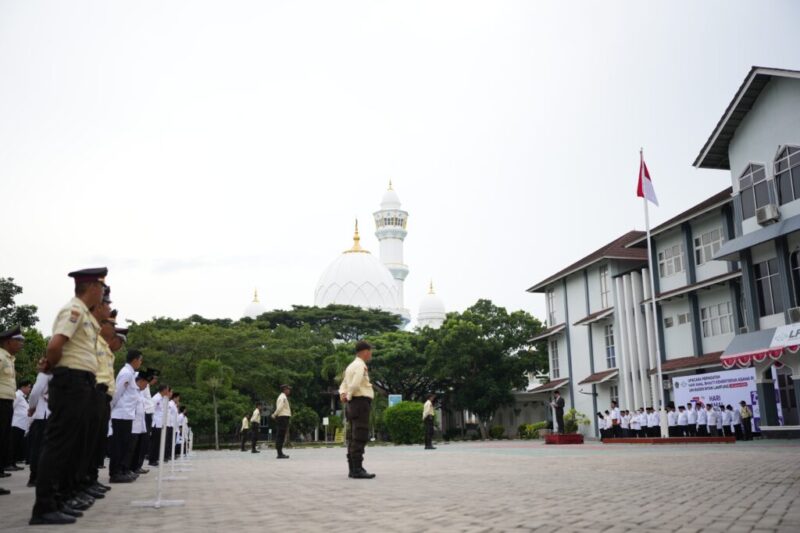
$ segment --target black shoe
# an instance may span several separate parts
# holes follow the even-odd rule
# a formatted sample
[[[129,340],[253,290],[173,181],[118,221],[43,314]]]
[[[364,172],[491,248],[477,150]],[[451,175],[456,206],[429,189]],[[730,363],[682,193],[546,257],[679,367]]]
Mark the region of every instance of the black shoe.
[[[376,477],[376,475],[368,472],[362,468],[359,470],[357,470],[352,473],[350,477],[352,478],[359,479],[371,479]]]
[[[91,487],[90,487],[83,490],[83,493],[88,495],[95,499],[103,499],[105,496],[104,492],[95,489]]]
[[[21,467],[20,467],[15,464],[8,466],[5,467],[5,470],[12,471],[20,471],[25,469]]]
[[[64,502],[68,507],[81,511],[87,510],[92,505],[87,502],[79,498],[75,497]]]
[[[153,467],[158,467],[158,462],[148,462],[148,466]]]
[[[252,450],[251,453],[260,453],[260,451],[258,450]]]
[[[76,497],[81,499],[87,502],[90,506],[94,504],[96,498],[89,494],[84,490],[80,490],[76,495]]]
[[[76,518],[57,511],[32,516],[29,521],[29,525],[65,524],[71,524],[76,522]]]
[[[11,474],[6,472],[0,472],[0,478],[11,477]]]
[[[94,483],[103,490],[107,492],[111,490],[112,488],[111,486],[105,485],[99,482]]]
[[[287,459],[291,458],[289,456],[284,454],[281,454],[277,456],[277,459]]]
[[[12,492],[7,489],[0,487],[0,495],[7,495],[11,493]]]
[[[140,475],[149,473],[149,469],[140,468],[136,470],[136,474],[138,474]]]
[[[96,481],[89,487],[93,490],[101,492],[104,494],[108,492],[108,488],[105,486],[100,484],[100,483]]]
[[[29,480],[26,485],[28,487],[35,487],[36,485],[36,481],[34,480]]]
[[[434,450],[437,448],[433,446],[426,446],[425,449],[428,450]]]
[[[133,478],[130,477],[123,474],[116,474],[118,475],[111,476],[109,480],[109,482],[113,484],[116,483],[129,483],[133,482]]]
[[[83,516],[83,512],[76,509],[70,507],[65,504],[61,504],[59,507],[59,511],[64,514],[70,516],[78,518]]]

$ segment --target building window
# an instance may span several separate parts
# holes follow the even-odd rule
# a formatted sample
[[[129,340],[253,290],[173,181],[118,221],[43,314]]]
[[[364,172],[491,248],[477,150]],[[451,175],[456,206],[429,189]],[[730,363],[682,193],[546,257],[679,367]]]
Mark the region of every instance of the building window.
[[[557,340],[551,340],[550,345],[550,354],[551,358],[550,373],[552,379],[556,379],[560,377],[559,363],[558,354],[558,344]]]
[[[770,259],[770,260],[755,264],[754,269],[760,315],[762,317],[784,312],[784,303],[780,291],[780,277],[778,266],[777,259]]]
[[[739,194],[741,203],[743,220],[755,216],[755,210],[769,204],[769,196],[767,179],[764,165],[750,164],[745,170],[739,180]]]
[[[610,397],[610,401],[619,404],[619,389],[618,385],[612,385],[609,387]]]
[[[779,201],[781,205],[800,198],[800,148],[792,146],[786,146],[778,155],[774,164],[774,173],[779,195]]]
[[[688,313],[682,313],[677,315],[677,319],[678,325],[682,325],[687,324],[690,322],[691,318],[691,314],[687,312]]]
[[[674,323],[674,321],[672,317],[664,317],[663,322],[664,322],[664,326],[665,328],[669,328],[673,327]]]
[[[555,303],[554,296],[554,289],[549,289],[546,294],[547,294],[547,305],[548,317],[549,325],[552,326],[556,325]]]
[[[601,309],[605,309],[609,307],[609,296],[610,292],[609,285],[609,278],[608,265],[600,266],[599,272],[600,288],[600,301]]]
[[[793,287],[796,301],[800,302],[800,250],[796,250],[790,254],[790,263]]]
[[[613,324],[605,325],[605,340],[606,354],[607,368],[611,369],[616,367]]]
[[[706,307],[700,309],[703,337],[710,337],[733,332],[733,319],[732,306],[730,302],[726,302],[719,304]]]
[[[669,247],[658,253],[659,273],[662,278],[670,276],[683,271],[683,246],[679,244]]]
[[[713,259],[713,255],[717,252],[724,241],[724,237],[721,228],[718,228],[702,234],[694,239],[695,260],[697,265],[701,265]]]

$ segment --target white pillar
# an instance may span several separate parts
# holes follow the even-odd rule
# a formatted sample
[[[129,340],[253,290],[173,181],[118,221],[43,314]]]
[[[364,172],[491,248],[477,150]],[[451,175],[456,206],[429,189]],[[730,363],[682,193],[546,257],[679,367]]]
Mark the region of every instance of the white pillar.
[[[620,278],[615,278],[615,288],[616,330],[619,334],[619,340],[615,340],[615,345],[620,348],[618,355],[619,375],[618,381],[620,389],[620,395],[624,394],[624,398],[620,400],[626,405],[630,405],[632,396],[629,375],[629,366],[627,362],[628,343],[627,338],[626,309],[625,309],[623,293],[623,284]]]
[[[647,333],[647,341],[649,361],[649,369],[656,369],[656,344],[655,327],[659,327],[656,323],[657,317],[653,316],[652,305],[645,305],[645,317]],[[649,406],[658,406],[659,392],[657,388],[657,375],[654,374],[650,376],[650,387]],[[643,289],[644,299],[648,300],[652,297],[650,283],[643,283]],[[643,279],[649,280],[649,269],[643,269],[642,274]]]
[[[647,403],[648,398],[651,396],[648,372],[648,350],[645,324],[641,309],[641,303],[643,300],[643,284],[641,275],[637,272],[631,272],[635,325],[637,333],[637,339],[639,359],[639,374],[643,405]]]
[[[634,322],[635,307],[633,302],[630,273],[622,277],[626,311],[626,323],[627,321],[629,355],[628,360],[630,372],[631,385],[633,394],[633,408],[636,409],[640,406],[638,378],[638,351],[636,337],[635,320]]]

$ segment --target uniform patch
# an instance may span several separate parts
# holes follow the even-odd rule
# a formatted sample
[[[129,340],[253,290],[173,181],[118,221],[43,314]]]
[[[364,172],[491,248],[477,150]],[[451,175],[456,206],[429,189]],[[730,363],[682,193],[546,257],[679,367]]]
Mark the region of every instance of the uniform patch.
[[[70,316],[69,321],[73,323],[77,323],[77,322],[80,317],[80,313],[77,309],[72,309],[70,312]]]

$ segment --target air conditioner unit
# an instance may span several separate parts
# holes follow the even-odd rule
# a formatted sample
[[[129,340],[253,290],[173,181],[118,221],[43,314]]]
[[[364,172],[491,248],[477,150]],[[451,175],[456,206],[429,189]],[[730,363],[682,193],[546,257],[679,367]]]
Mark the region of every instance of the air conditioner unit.
[[[788,316],[791,323],[795,323],[800,322],[800,307],[796,307],[788,309]]]
[[[768,204],[756,210],[757,223],[760,225],[766,225],[770,223],[777,222],[780,218],[780,213],[777,205],[773,204]]]

